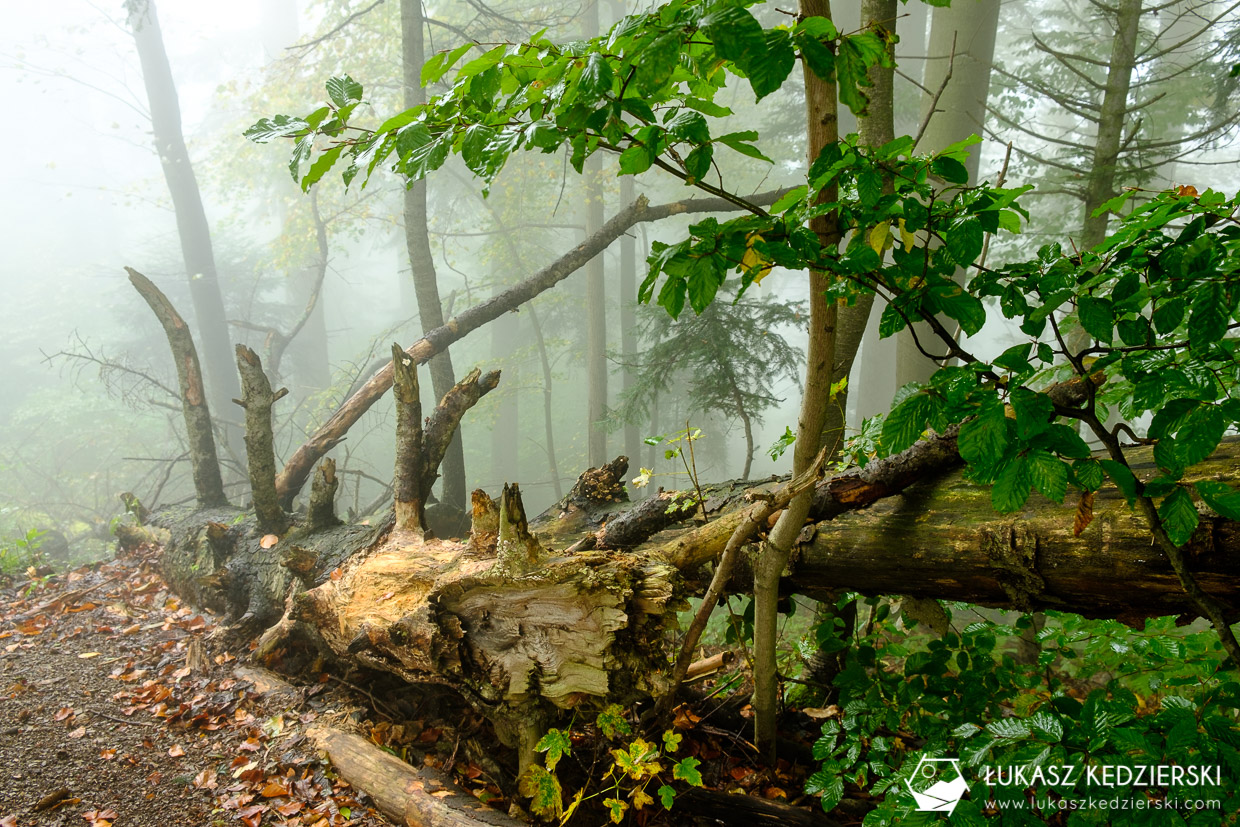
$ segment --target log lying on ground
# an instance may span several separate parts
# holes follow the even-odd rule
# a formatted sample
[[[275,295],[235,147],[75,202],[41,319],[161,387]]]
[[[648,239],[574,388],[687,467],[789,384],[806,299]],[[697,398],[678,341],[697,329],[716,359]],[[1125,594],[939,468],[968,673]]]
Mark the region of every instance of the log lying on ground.
[[[873,594],[896,594],[963,601],[1017,610],[1054,609],[1095,617],[1112,617],[1135,623],[1147,617],[1194,612],[1174,572],[1150,539],[1145,519],[1131,509],[1114,487],[1104,488],[1093,497],[1093,522],[1078,536],[1074,536],[1075,502],[1057,505],[1034,493],[1022,511],[1005,517],[993,513],[988,487],[970,483],[957,471],[827,523],[817,524],[812,541],[803,546],[787,587],[801,593],[841,589]],[[1185,551],[1201,588],[1227,606],[1232,619],[1240,615],[1240,524],[1204,514],[1198,529]],[[1192,468],[1186,479],[1240,482],[1240,442],[1228,440],[1207,460]],[[1146,481],[1158,474],[1150,447],[1137,447],[1125,451],[1138,477]]]
[[[524,823],[485,805],[466,791],[462,790],[445,775],[426,768],[416,769],[358,735],[328,728],[315,728],[307,733],[320,749],[326,752],[338,774],[352,786],[369,794],[379,810],[398,824],[410,827],[528,827]]]

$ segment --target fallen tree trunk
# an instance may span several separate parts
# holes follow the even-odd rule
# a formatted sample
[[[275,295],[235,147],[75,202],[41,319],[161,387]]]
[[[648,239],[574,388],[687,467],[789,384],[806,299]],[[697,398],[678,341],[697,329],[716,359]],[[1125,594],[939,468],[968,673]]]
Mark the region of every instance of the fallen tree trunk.
[[[259,652],[269,653],[305,640],[338,658],[399,674],[408,681],[450,684],[488,714],[508,742],[527,749],[553,710],[602,699],[623,702],[664,692],[666,677],[666,630],[694,587],[694,570],[703,559],[691,538],[720,531],[751,506],[736,507],[713,522],[671,538],[658,534],[636,548],[563,553],[571,538],[558,534],[557,548],[538,541],[539,527],[570,519],[580,529],[584,510],[557,508],[527,529],[517,493],[511,490],[498,507],[484,495],[475,496],[475,528],[470,542],[433,541],[389,523],[374,529],[344,526],[299,537],[296,530],[269,551],[258,548],[250,516],[233,525],[235,510],[156,518],[174,534],[165,552],[165,571],[175,568],[201,601],[218,605],[269,629]],[[1098,493],[1091,525],[1074,537],[1073,507],[1032,498],[1019,516],[1000,517],[991,510],[988,491],[952,473],[928,477],[867,508],[808,525],[784,588],[802,593],[835,590],[945,598],[1021,610],[1051,608],[1128,620],[1192,610],[1165,560],[1151,547],[1143,522],[1113,492]],[[1206,591],[1234,609],[1240,594],[1240,526],[1215,518],[1205,520],[1187,551]],[[952,460],[943,436],[869,474],[840,474],[818,485],[818,493],[846,491],[855,500],[871,487],[890,484],[896,472]],[[1193,474],[1237,482],[1240,443],[1229,441]],[[607,485],[594,485],[607,502],[591,506],[603,528],[627,508]],[[1148,476],[1155,474],[1147,447],[1132,449],[1134,466]],[[742,496],[722,486],[712,496],[725,504]],[[280,616],[295,576],[300,582],[289,609]],[[747,490],[752,498],[778,484],[770,481]]]

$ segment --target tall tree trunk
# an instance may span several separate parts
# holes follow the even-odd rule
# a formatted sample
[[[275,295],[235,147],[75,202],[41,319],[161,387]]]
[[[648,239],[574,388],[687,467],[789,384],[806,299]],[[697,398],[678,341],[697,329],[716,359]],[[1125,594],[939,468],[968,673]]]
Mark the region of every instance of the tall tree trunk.
[[[445,323],[427,228],[427,192],[425,179],[419,179],[406,188],[404,199],[405,236],[421,327],[424,333],[440,327]],[[426,97],[420,79],[424,58],[424,21],[420,0],[401,0],[402,55],[405,107],[413,107],[425,103]],[[442,465],[442,496],[439,500],[465,512],[467,508],[467,491],[462,436],[459,430],[454,436]],[[429,367],[432,389],[436,401],[440,400],[455,384],[454,372],[449,351],[445,350],[430,360]]]
[[[778,623],[779,580],[812,502],[812,494],[805,492],[792,499],[771,531],[754,570],[754,681],[755,741],[761,754],[774,759],[779,686],[775,647]],[[824,271],[809,271],[809,331],[805,384],[793,453],[793,477],[807,472],[815,461],[825,421],[829,388],[834,365],[836,306],[823,295],[830,277]],[[805,67],[808,160],[811,164],[824,147],[838,140],[836,89]],[[838,245],[838,228],[834,212],[812,219],[811,226],[825,248]],[[819,16],[831,18],[830,0],[801,0],[801,14],[806,17]],[[837,198],[834,187],[821,191],[820,202],[831,202]]]
[[[894,139],[894,69],[874,65],[868,73],[871,84],[867,114],[857,120],[862,145],[879,148]],[[838,307],[833,383],[839,382],[850,374],[871,314],[874,294],[868,293],[857,299],[855,305]],[[873,29],[887,34],[888,54],[894,60],[898,5],[898,0],[863,0],[860,12],[861,29]],[[822,444],[832,459],[843,447],[847,416],[848,387],[844,386],[829,402]],[[828,687],[843,668],[848,648],[833,653],[817,650],[805,661],[808,680]],[[832,623],[839,617],[847,630],[855,629],[857,608],[855,600],[839,611],[834,601],[822,601],[817,606],[815,624]],[[883,194],[892,193],[893,185],[889,179],[883,182]]]
[[[999,13],[1000,0],[957,0],[949,7],[937,7],[933,10],[928,54],[923,83],[928,92],[923,94],[921,118],[927,126],[918,145],[919,152],[935,152],[974,134],[984,135],[991,72]],[[925,382],[938,366],[917,350],[911,331],[902,331],[897,337],[895,382],[891,392],[910,382]],[[971,184],[977,181],[981,150],[979,146],[974,148],[965,164]],[[917,326],[918,337],[924,342],[932,340],[929,327]]]
[[[528,308],[539,356],[543,379],[545,448],[549,469],[550,480],[557,501],[563,498],[563,493],[556,454],[553,421],[553,376],[541,324],[534,306],[530,304]]]
[[[1105,240],[1109,214],[1093,215],[1095,210],[1115,195],[1115,176],[1128,109],[1128,98],[1135,64],[1142,0],[1119,0],[1116,10],[1116,25],[1108,67],[1106,84],[1099,116],[1096,140],[1086,188],[1081,244],[1081,249],[1089,249]]]
[[[637,268],[636,239],[631,232],[620,238],[620,314],[622,373],[622,388],[627,393],[634,382],[633,362],[636,357],[637,345],[636,299],[637,295]],[[635,422],[626,422],[623,431],[624,454],[637,464],[642,443],[638,427]],[[635,198],[633,176],[622,176],[620,184],[620,204],[631,204]]]
[[[174,208],[179,238],[201,345],[211,407],[219,418],[228,419],[225,412],[232,410],[232,399],[240,396],[240,387],[234,364],[225,311],[214,258],[210,232],[198,185],[183,135],[178,95],[163,40],[153,0],[132,0],[128,5],[128,22],[134,37],[150,109],[153,137]],[[241,431],[234,426],[225,430],[230,442],[237,443]]]
[[[586,349],[588,438],[588,466],[599,467],[608,461],[607,435],[601,424],[607,405],[606,323],[604,254],[600,253],[586,265],[586,284],[587,345]],[[586,233],[588,238],[599,231],[604,222],[601,157],[596,153],[587,162],[585,167]],[[598,36],[600,27],[598,0],[589,0],[582,10],[582,32],[584,37]]]
[[[519,442],[520,438],[518,394],[520,390],[520,376],[515,362],[511,358],[516,350],[521,318],[516,314],[506,314],[491,324],[491,357],[494,364],[504,364],[505,386],[500,389],[495,411],[496,417],[491,429],[491,479],[496,486],[502,483],[519,482]],[[496,266],[493,271],[494,284],[493,296],[503,292],[501,267]]]

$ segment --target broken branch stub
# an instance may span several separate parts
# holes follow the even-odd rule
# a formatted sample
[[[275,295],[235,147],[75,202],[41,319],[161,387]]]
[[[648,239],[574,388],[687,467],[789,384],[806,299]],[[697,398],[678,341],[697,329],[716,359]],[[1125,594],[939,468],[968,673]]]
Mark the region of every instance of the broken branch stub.
[[[396,526],[398,530],[422,532],[425,528],[424,504],[424,492],[430,490],[421,486],[424,465],[422,418],[417,370],[417,366],[398,344],[392,343],[393,382],[396,416],[396,454],[393,487]]]
[[[241,381],[242,399],[234,401],[245,410],[245,441],[251,490],[260,533],[282,535],[289,529],[290,521],[278,498],[275,487],[276,465],[272,421],[273,404],[287,394],[285,387],[274,393],[257,354],[245,345],[237,344],[236,349],[237,363]]]

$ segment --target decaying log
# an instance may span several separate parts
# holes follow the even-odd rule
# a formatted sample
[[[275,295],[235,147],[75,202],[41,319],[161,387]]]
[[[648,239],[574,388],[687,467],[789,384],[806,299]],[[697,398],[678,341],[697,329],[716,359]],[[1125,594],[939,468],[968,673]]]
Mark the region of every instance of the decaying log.
[[[487,806],[457,785],[446,775],[427,768],[414,768],[358,735],[323,727],[310,730],[307,734],[322,751],[326,752],[337,773],[352,786],[365,792],[374,800],[378,809],[398,824],[415,827],[529,827],[524,823]]]
[[[405,351],[419,364],[424,364],[435,355],[478,328],[517,308],[570,276],[638,223],[656,221],[670,216],[706,212],[737,211],[737,205],[722,198],[696,198],[654,206],[649,205],[645,197],[640,197],[605,223],[598,231],[558,259],[531,276],[490,299],[468,309],[414,343]],[[348,430],[392,385],[392,365],[390,361],[352,395],[288,460],[276,484],[286,509],[310,476],[314,464],[344,438]],[[783,195],[786,190],[775,190],[748,197],[747,202],[758,205],[770,205]]]
[[[867,508],[818,525],[811,542],[801,548],[788,588],[805,593],[834,589],[948,599],[1021,610],[1056,609],[1094,617],[1113,617],[1135,623],[1147,617],[1194,612],[1173,570],[1151,541],[1147,524],[1110,485],[1094,495],[1092,523],[1077,537],[1073,531],[1074,503],[1054,504],[1035,493],[1019,513],[1000,517],[992,511],[989,488],[968,482],[959,471],[909,488],[900,496],[879,501]],[[1240,524],[1203,513],[1202,523],[1184,551],[1202,588],[1225,606],[1233,619],[1240,613]],[[1240,482],[1240,442],[1229,438],[1212,457],[1191,469],[1184,479]],[[1150,447],[1140,446],[1125,450],[1136,476],[1147,481],[1158,474]]]
[[[176,367],[187,434],[192,473],[197,500],[201,507],[212,508],[227,505],[227,499],[224,492],[212,429],[205,388],[198,356],[187,325],[168,299],[147,277],[132,268],[126,267],[130,282],[150,307],[165,331]]]
[[[252,496],[260,533],[280,535],[289,529],[290,521],[278,499],[275,488],[276,466],[272,420],[273,404],[289,392],[284,388],[274,392],[256,353],[240,343],[236,347],[237,364],[241,380],[242,398],[233,401],[245,410],[245,441]]]
[[[546,715],[554,707],[566,708],[610,698],[622,703],[658,693],[661,688],[664,632],[684,603],[676,594],[677,572],[663,560],[640,553],[554,556],[524,531],[519,497],[510,489],[501,507],[495,540],[485,545],[482,531],[469,543],[426,539],[419,533],[390,530],[341,565],[338,575],[294,597],[282,633],[295,627],[334,655],[397,674],[411,682],[435,682],[453,686],[491,718],[503,738],[530,759]],[[515,549],[507,564],[498,551],[507,542]]]

